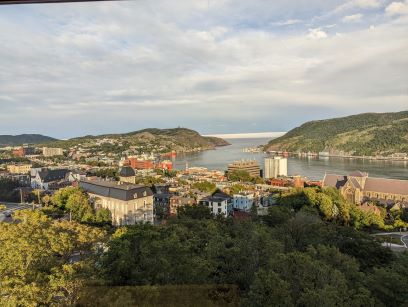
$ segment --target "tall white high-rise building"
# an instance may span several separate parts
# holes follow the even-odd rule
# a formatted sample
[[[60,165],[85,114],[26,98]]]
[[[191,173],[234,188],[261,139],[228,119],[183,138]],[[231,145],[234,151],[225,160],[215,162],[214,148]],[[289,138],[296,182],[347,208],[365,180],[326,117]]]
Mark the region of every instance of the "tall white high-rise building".
[[[271,157],[265,158],[264,177],[265,179],[276,178],[279,176],[287,176],[287,159],[282,157],[276,156],[275,157]]]

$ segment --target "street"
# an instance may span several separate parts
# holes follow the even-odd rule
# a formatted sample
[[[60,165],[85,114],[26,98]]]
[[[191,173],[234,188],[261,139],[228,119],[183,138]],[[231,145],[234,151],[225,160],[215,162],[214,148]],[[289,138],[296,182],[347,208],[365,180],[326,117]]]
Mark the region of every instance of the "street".
[[[17,210],[33,208],[31,204],[26,204],[16,203],[6,202],[0,201],[0,204],[4,204],[6,206],[6,210],[0,211],[0,222],[11,222],[12,220],[12,218],[11,217],[7,217],[4,215],[4,211],[12,211],[12,212]]]
[[[408,248],[408,232],[386,232],[382,233],[378,233],[374,235],[377,236],[393,236],[398,237],[402,244],[400,245],[392,243],[388,243],[386,242],[382,243],[382,245],[390,248],[394,251],[406,251]]]

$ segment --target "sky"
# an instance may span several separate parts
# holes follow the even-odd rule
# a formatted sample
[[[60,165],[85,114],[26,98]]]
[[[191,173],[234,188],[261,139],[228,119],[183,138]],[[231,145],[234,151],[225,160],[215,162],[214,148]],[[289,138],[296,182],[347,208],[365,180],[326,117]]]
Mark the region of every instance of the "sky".
[[[394,112],[408,109],[408,0],[395,1],[383,0],[250,0],[132,0],[134,1],[0,6],[0,134],[39,133],[59,138],[66,138],[90,134],[125,132],[151,127],[163,128],[180,127],[192,128],[203,134],[249,133],[290,130],[306,121],[336,117],[366,112]]]

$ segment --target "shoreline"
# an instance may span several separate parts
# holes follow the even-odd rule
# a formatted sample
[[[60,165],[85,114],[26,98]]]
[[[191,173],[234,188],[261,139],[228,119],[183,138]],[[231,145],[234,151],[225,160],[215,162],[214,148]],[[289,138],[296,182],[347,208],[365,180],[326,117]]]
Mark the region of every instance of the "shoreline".
[[[280,155],[285,155],[299,157],[309,157],[330,158],[334,158],[355,159],[366,160],[385,161],[406,162],[408,162],[408,157],[386,157],[364,156],[342,155],[328,154],[326,155],[312,154],[304,152],[300,153],[294,152],[272,151],[264,151],[265,154],[270,154],[272,153]]]

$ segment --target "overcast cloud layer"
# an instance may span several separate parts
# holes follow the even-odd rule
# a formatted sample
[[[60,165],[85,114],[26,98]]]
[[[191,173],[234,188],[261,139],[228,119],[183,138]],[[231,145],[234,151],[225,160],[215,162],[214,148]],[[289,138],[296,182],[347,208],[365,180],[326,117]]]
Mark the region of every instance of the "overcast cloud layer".
[[[0,134],[39,133],[62,138],[88,134],[130,131],[148,127],[189,127],[206,134],[243,132],[286,131],[306,121],[365,112],[386,112],[408,110],[408,1],[364,0],[337,1],[319,0],[290,1],[286,0],[209,0],[146,1],[137,0],[120,2],[0,6]]]

